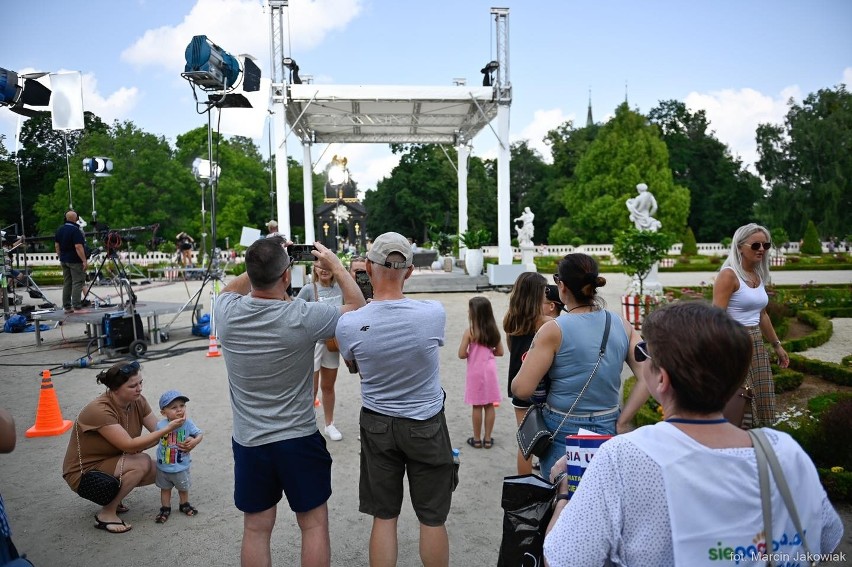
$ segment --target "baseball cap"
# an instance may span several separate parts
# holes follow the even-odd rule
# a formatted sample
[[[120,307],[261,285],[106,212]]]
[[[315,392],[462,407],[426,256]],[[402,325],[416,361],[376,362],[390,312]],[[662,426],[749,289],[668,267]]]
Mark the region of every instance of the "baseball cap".
[[[177,399],[183,399],[186,403],[190,399],[176,390],[172,389],[165,392],[161,395],[159,402],[159,406],[161,410]]]
[[[370,249],[367,253],[367,259],[377,264],[387,267],[397,269],[407,268],[413,264],[413,254],[410,243],[406,237],[396,232],[387,232],[378,236],[374,241]],[[405,258],[405,262],[392,262],[388,261],[388,256],[394,252],[402,254]]]

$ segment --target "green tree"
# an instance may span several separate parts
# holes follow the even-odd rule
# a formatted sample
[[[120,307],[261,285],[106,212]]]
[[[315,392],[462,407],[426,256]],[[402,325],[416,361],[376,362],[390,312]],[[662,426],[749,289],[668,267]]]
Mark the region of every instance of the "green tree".
[[[682,254],[686,256],[693,256],[698,254],[697,245],[696,239],[691,227],[688,226],[682,242]]]
[[[547,240],[549,229],[565,211],[558,192],[552,190],[553,167],[544,162],[542,156],[524,140],[511,145],[510,187],[511,199],[510,214],[512,219],[518,217],[525,207],[530,207],[536,215],[533,242],[542,242]]]
[[[790,239],[788,234],[784,228],[780,227],[777,227],[771,230],[771,235],[773,247],[778,251],[783,247],[787,245]]]
[[[630,223],[625,205],[627,199],[635,196],[635,186],[641,182],[647,183],[660,206],[656,216],[666,230],[674,234],[681,234],[685,228],[689,207],[689,190],[674,184],[666,145],[660,140],[656,127],[649,124],[643,115],[630,110],[625,102],[616,109],[615,117],[604,125],[577,165],[574,179],[568,185],[565,194],[565,206],[569,213],[569,220],[577,235],[592,243],[611,242],[620,230],[627,229]]]
[[[822,253],[822,247],[819,234],[813,221],[809,219],[804,235],[802,245],[800,249],[800,253],[807,254],[818,255]]]
[[[713,135],[704,110],[691,113],[681,101],[667,100],[659,103],[649,114],[650,121],[658,126],[669,153],[669,162],[675,184],[689,188],[690,198],[689,226],[695,227],[697,238],[704,242],[713,242],[733,233],[736,228],[754,220],[754,204],[761,196],[760,180],[744,168],[740,160],[731,156],[729,149]]]
[[[612,251],[614,256],[619,260],[619,264],[625,273],[635,276],[639,282],[639,296],[644,295],[643,283],[654,265],[666,256],[668,250],[674,241],[674,237],[667,233],[642,230],[631,227],[617,235],[614,241]]]
[[[791,100],[783,125],[761,124],[757,130],[757,148],[760,157],[756,166],[768,189],[766,198],[758,207],[758,217],[764,225],[783,226],[789,230],[793,239],[800,238],[810,220],[814,222],[821,233],[830,236],[838,236],[852,231],[852,216],[848,215],[852,207],[852,155],[849,142],[852,138],[852,95],[843,84],[831,89],[822,89],[807,96],[800,105]]]

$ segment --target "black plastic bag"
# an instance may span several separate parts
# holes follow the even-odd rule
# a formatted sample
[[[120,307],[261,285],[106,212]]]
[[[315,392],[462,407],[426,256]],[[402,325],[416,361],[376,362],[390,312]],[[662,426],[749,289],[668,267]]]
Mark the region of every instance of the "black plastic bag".
[[[504,509],[503,532],[498,561],[498,567],[543,566],[543,543],[545,532],[553,512],[553,502],[556,492],[556,486],[535,474],[504,477],[501,507]]]

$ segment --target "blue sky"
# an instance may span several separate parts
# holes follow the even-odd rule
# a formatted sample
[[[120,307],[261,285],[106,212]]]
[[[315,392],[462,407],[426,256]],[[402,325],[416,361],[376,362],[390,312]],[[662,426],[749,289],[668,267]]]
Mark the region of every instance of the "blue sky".
[[[570,119],[584,124],[590,88],[595,119],[604,121],[627,94],[630,106],[646,113],[661,100],[677,98],[693,109],[705,109],[717,136],[748,164],[754,162],[754,129],[759,122],[782,122],[790,96],[798,101],[817,89],[852,83],[852,2],[845,0],[586,1],[568,0],[434,0],[427,2],[392,0],[290,0],[288,53],[300,64],[302,75],[313,75],[316,83],[361,84],[446,85],[455,77],[466,77],[470,85],[481,83],[480,68],[494,56],[494,27],[490,12],[491,6],[510,7],[509,36],[510,77],[513,87],[511,139],[526,139],[547,157],[548,151],[541,140],[547,131]],[[73,70],[82,72],[84,106],[108,122],[130,120],[143,130],[171,139],[194,127],[206,125],[206,118],[196,114],[190,87],[181,77],[186,46],[193,35],[204,34],[233,54],[248,53],[256,57],[265,77],[269,76],[269,15],[262,0],[37,0],[33,2],[4,2],[0,54],[0,67],[20,72]],[[320,171],[333,154],[347,155],[352,176],[362,188],[370,188],[397,163],[386,145],[359,145],[330,147],[316,167]],[[6,148],[13,151],[16,115],[0,107],[0,129]],[[493,133],[487,129],[474,140],[474,156],[495,157],[497,143]],[[291,136],[290,155],[301,162],[302,150]],[[258,136],[257,145],[266,153],[267,139]],[[313,151],[315,161],[326,147],[319,144]]]

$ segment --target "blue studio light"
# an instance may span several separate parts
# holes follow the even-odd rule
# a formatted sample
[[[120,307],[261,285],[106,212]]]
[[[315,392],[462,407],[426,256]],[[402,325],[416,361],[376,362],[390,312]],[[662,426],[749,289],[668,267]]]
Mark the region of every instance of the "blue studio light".
[[[239,61],[233,56],[208,39],[204,34],[193,37],[186,49],[185,54],[186,62],[184,76],[203,89],[214,90],[223,90],[234,86],[241,72]]]
[[[6,103],[10,104],[16,101],[18,93],[18,77],[15,72],[0,68],[0,103]]]

